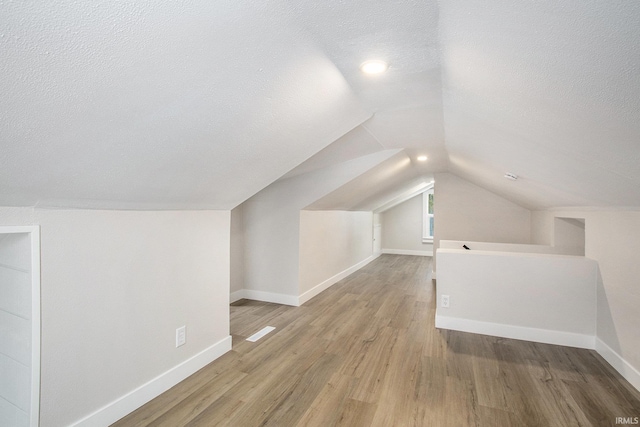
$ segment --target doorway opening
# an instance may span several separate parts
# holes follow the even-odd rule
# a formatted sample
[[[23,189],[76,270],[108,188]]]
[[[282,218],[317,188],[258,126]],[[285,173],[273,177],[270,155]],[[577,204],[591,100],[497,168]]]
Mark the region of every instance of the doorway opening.
[[[5,378],[0,381],[0,418],[9,426],[39,426],[40,381],[40,349],[41,327],[40,292],[40,232],[38,226],[17,226],[15,227],[0,227],[0,370]]]

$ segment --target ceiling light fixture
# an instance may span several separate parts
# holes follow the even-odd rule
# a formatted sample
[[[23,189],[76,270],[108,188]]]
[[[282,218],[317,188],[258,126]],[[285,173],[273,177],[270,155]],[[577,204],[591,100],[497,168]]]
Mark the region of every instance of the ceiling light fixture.
[[[505,178],[510,180],[515,181],[518,179],[518,176],[515,174],[507,172],[504,176]]]
[[[421,155],[417,157],[417,160],[423,162],[427,160],[427,156],[425,155]]]
[[[381,60],[368,60],[361,64],[360,68],[364,73],[371,74],[376,74],[381,73],[387,70],[388,64]]]

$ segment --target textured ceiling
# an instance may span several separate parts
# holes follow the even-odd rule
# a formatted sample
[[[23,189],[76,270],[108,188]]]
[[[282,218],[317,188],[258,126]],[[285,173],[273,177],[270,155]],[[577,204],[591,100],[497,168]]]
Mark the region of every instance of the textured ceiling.
[[[55,1],[2,3],[0,14],[2,56],[0,112],[2,119],[0,174],[2,204],[127,208],[231,208],[370,117],[337,68],[303,30],[292,22],[286,8],[244,4],[236,1],[165,1],[101,3],[59,0]]]
[[[399,1],[187,1],[86,2],[70,0],[45,0],[37,2],[0,1],[0,205],[130,209],[231,209],[275,181],[328,168],[383,150],[404,149],[406,167],[396,166],[393,157],[315,203],[314,208],[371,209],[438,171],[447,170],[532,209],[556,206],[640,206],[640,3],[632,1],[553,1],[471,2],[459,0]],[[357,66],[368,58],[383,58],[391,64],[387,74],[364,76]],[[501,177],[507,170],[522,177],[514,183]],[[429,154],[427,165],[414,162],[418,153]]]
[[[529,207],[612,205],[621,206],[640,206],[640,1],[576,1],[560,2],[552,0],[477,3],[447,0],[440,2],[440,35],[442,58],[444,124],[451,171]],[[516,183],[502,179],[502,174],[509,171],[522,177]]]

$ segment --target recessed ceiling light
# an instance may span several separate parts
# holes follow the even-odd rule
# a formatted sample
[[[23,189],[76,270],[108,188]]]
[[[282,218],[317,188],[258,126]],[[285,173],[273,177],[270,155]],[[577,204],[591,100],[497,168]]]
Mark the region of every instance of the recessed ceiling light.
[[[427,160],[427,156],[425,155],[421,155],[417,157],[417,160],[423,162]]]
[[[511,173],[507,172],[509,173],[505,173],[504,177],[507,179],[515,181],[519,178],[518,177],[516,174]]]
[[[388,64],[381,60],[370,60],[365,62],[360,65],[360,69],[365,73],[370,74],[374,74],[381,73],[387,70]]]

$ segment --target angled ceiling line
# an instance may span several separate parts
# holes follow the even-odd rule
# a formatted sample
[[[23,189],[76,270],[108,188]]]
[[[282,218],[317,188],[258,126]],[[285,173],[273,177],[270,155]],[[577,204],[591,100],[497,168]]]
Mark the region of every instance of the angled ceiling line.
[[[382,213],[410,199],[434,188],[434,181],[428,182],[425,181],[417,186],[407,191],[402,193],[395,197],[391,199],[377,208],[373,210],[373,213],[376,214]]]
[[[367,120],[360,124],[361,127],[380,145],[381,149],[386,149],[386,147],[382,144],[378,138],[366,125],[366,123],[374,117],[376,113],[373,113]]]

